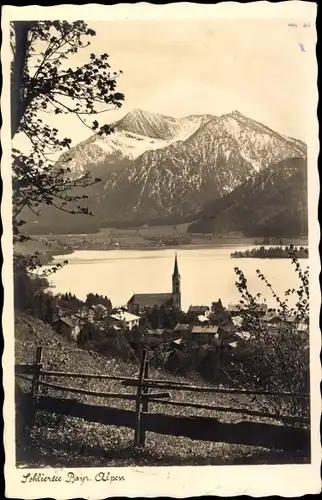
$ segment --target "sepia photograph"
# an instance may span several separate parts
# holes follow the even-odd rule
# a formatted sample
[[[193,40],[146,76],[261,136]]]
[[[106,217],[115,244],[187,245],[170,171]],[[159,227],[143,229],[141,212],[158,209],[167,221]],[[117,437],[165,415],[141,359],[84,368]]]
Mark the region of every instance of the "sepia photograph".
[[[5,311],[9,314],[5,334],[5,379],[13,406],[4,423],[13,436],[12,465],[21,486],[38,488],[38,499],[62,482],[89,488],[88,498],[95,498],[95,483],[124,488],[127,470],[152,470],[150,496],[159,492],[152,487],[162,468],[190,470],[189,466],[311,466],[315,461],[320,401],[312,398],[318,394],[320,334],[318,322],[320,304],[318,242],[317,202],[318,198],[315,27],[316,5],[305,2],[281,2],[259,15],[256,1],[243,15],[236,15],[234,9],[218,10],[199,5],[195,15],[147,4],[107,7],[76,7],[23,8],[6,6],[2,28],[8,40],[1,56],[8,94],[0,100],[7,106],[7,156],[0,169],[6,193],[2,200],[4,269]],[[311,374],[314,362],[317,378]]]

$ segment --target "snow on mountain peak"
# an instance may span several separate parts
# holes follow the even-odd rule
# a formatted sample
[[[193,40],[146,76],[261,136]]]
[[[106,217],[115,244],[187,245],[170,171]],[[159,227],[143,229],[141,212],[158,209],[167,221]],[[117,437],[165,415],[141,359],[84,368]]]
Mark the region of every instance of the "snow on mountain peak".
[[[131,111],[112,125],[115,131],[106,137],[94,135],[71,150],[69,154],[72,159],[69,165],[76,175],[88,167],[94,177],[98,168],[100,177],[106,177],[104,192],[112,195],[110,209],[114,211],[117,197],[120,211],[124,202],[123,188],[130,185],[133,198],[137,196],[134,206],[140,211],[146,202],[150,208],[151,197],[157,196],[160,213],[177,210],[171,203],[178,199],[178,183],[185,186],[186,203],[181,211],[186,211],[189,204],[200,206],[204,198],[222,195],[230,191],[254,173],[266,168],[271,163],[275,163],[282,159],[298,156],[304,157],[306,153],[304,143],[281,135],[262,124],[245,116],[237,110],[220,116],[205,114],[175,118],[159,114],[147,112],[137,108]]]

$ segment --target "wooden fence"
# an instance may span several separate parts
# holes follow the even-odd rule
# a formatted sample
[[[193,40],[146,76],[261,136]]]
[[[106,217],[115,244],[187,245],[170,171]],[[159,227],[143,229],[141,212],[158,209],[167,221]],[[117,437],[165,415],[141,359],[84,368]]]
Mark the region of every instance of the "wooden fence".
[[[38,410],[81,418],[88,421],[134,429],[134,446],[144,446],[147,432],[178,436],[186,436],[190,439],[258,446],[271,449],[294,450],[308,450],[310,440],[309,419],[241,408],[177,401],[172,400],[170,391],[186,391],[200,393],[271,396],[285,398],[309,399],[309,394],[265,391],[250,391],[209,387],[202,387],[180,382],[149,378],[149,364],[146,351],[143,350],[138,378],[103,374],[91,374],[45,370],[43,362],[43,348],[37,347],[35,363],[31,365],[15,365],[16,377],[30,381],[31,385],[31,392],[22,396],[34,419]],[[260,418],[278,420],[276,424],[257,421],[246,421],[234,423],[223,423],[216,418],[159,414],[151,412],[151,404],[209,410],[217,412],[234,413]],[[136,392],[128,393],[102,392],[66,386],[44,381],[41,377],[51,377],[110,380],[119,381],[121,385],[134,389]],[[45,396],[40,393],[41,386],[60,391],[111,399],[121,399],[135,402],[135,410],[130,410],[82,403],[76,400]],[[298,422],[305,425],[297,426]]]

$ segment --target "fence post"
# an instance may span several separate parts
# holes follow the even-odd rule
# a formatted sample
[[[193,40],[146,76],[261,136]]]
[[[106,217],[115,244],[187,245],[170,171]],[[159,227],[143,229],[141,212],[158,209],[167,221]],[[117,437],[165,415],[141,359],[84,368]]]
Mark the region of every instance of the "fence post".
[[[139,441],[140,445],[143,446],[145,445],[146,433],[145,427],[141,425],[141,429]],[[143,381],[149,378],[149,361],[146,361]],[[148,408],[149,406],[148,399],[144,399],[143,401],[142,408],[143,413],[148,413]],[[142,392],[145,395],[147,395],[149,391],[149,387],[143,387]]]
[[[33,379],[32,384],[32,392],[33,411],[32,420],[35,424],[37,405],[39,393],[39,385],[40,373],[42,366],[41,362],[42,364],[43,347],[39,346],[38,346],[36,350],[35,367]]]
[[[144,376],[146,362],[147,352],[145,348],[142,353],[140,369],[139,374],[137,390],[136,396],[136,400],[135,423],[134,446],[135,447],[139,446],[140,442],[141,410],[142,383]]]

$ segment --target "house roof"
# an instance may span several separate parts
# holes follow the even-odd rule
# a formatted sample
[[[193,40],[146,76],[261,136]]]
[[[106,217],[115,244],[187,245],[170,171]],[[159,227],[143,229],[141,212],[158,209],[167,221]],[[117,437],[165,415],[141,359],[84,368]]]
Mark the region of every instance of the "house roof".
[[[59,306],[57,309],[57,312],[58,316],[71,315],[72,313],[70,309]]]
[[[183,343],[183,339],[181,338],[177,339],[172,342],[177,345],[179,345]]]
[[[219,329],[219,327],[217,326],[193,326],[192,331],[193,334],[217,334]]]
[[[286,320],[287,322],[292,323],[296,321],[297,319],[298,318],[294,315],[291,315],[287,317]]]
[[[209,306],[201,305],[190,305],[188,312],[203,313],[204,313],[210,309]]]
[[[227,309],[231,312],[239,312],[245,310],[247,310],[247,308],[245,305],[241,304],[235,304],[229,303]],[[258,304],[256,308],[257,311],[260,312],[266,312],[268,307],[267,308],[267,304]]]
[[[276,314],[272,312],[270,312],[266,313],[262,318],[261,317],[262,321],[267,322],[273,321],[273,320],[277,319],[277,315]]]
[[[75,326],[74,322],[70,319],[72,318],[66,317],[62,317],[58,318],[58,320],[59,321],[67,325],[72,328],[76,327]]]
[[[231,312],[238,312],[246,309],[246,307],[241,304],[235,304],[229,303],[227,309]]]
[[[184,324],[178,323],[174,329],[173,331],[188,331],[190,327],[190,325],[188,324]]]
[[[141,317],[132,314],[125,311],[117,313],[116,313],[112,315],[109,317],[118,321],[130,322],[133,321],[141,319],[139,318]]]
[[[94,306],[93,304],[93,309],[97,310],[106,311],[107,311],[107,307],[102,304],[95,304]]]
[[[159,306],[164,305],[173,301],[172,293],[146,293],[142,294],[135,294],[129,299],[128,304],[130,303],[134,304],[138,304],[139,308]]]
[[[148,329],[143,332],[147,335],[163,335],[164,331],[163,329]]]

